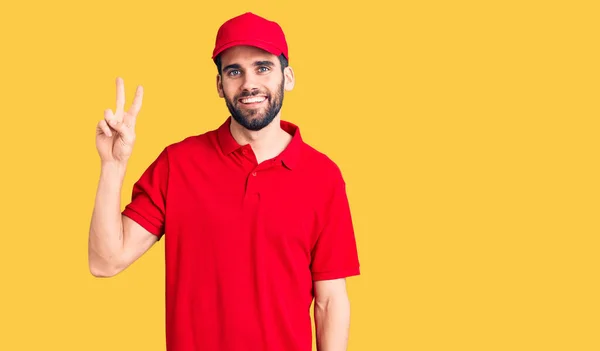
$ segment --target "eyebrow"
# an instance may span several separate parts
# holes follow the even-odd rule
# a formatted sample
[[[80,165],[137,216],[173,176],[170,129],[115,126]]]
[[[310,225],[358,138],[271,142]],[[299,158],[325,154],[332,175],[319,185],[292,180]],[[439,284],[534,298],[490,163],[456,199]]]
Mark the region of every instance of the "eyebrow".
[[[253,66],[268,66],[273,67],[274,65],[274,63],[270,61],[264,60],[262,61],[258,61],[254,62]]]
[[[261,61],[255,61],[253,64],[253,66],[266,66],[273,67],[276,65],[272,62],[267,60],[263,60]],[[240,69],[242,68],[241,65],[237,64],[231,64],[223,68],[223,72],[233,69]]]
[[[223,72],[224,72],[231,69],[241,69],[241,66],[238,64],[231,64],[223,68]]]

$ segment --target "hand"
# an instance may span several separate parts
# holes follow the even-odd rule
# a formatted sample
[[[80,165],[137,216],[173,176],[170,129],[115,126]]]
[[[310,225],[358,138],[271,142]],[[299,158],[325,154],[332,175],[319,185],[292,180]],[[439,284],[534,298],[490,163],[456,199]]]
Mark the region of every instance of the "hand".
[[[135,125],[137,116],[142,106],[143,92],[143,87],[138,85],[133,103],[128,111],[124,111],[125,98],[123,78],[118,77],[116,80],[116,110],[114,114],[111,109],[104,110],[104,119],[99,122],[96,129],[96,146],[102,162],[113,162],[126,163],[131,155],[135,139]]]

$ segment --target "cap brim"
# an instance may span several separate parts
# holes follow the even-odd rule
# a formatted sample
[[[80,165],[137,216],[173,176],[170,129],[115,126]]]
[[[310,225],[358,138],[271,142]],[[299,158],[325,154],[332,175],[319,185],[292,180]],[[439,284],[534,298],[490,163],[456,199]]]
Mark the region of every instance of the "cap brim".
[[[280,56],[283,52],[275,46],[267,42],[260,41],[256,40],[238,40],[236,41],[232,41],[220,46],[219,48],[215,48],[213,52],[212,59],[214,60],[219,54],[228,49],[235,46],[253,46],[259,48],[268,52],[276,56]]]

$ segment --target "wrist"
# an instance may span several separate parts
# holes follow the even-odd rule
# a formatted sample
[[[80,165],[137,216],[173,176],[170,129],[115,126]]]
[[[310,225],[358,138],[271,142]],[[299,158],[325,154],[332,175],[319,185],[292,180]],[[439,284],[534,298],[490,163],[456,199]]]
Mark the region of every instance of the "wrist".
[[[101,163],[101,172],[104,173],[108,173],[113,174],[115,173],[123,176],[124,175],[126,170],[127,162],[113,160],[109,161],[106,161],[102,160]]]

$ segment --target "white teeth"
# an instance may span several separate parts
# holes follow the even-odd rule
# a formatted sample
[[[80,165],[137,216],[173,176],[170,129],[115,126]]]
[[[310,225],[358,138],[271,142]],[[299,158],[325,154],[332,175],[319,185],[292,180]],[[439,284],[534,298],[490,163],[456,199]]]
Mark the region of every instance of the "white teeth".
[[[243,104],[244,103],[254,103],[261,102],[265,100],[265,97],[253,97],[251,98],[246,98],[241,100]]]

